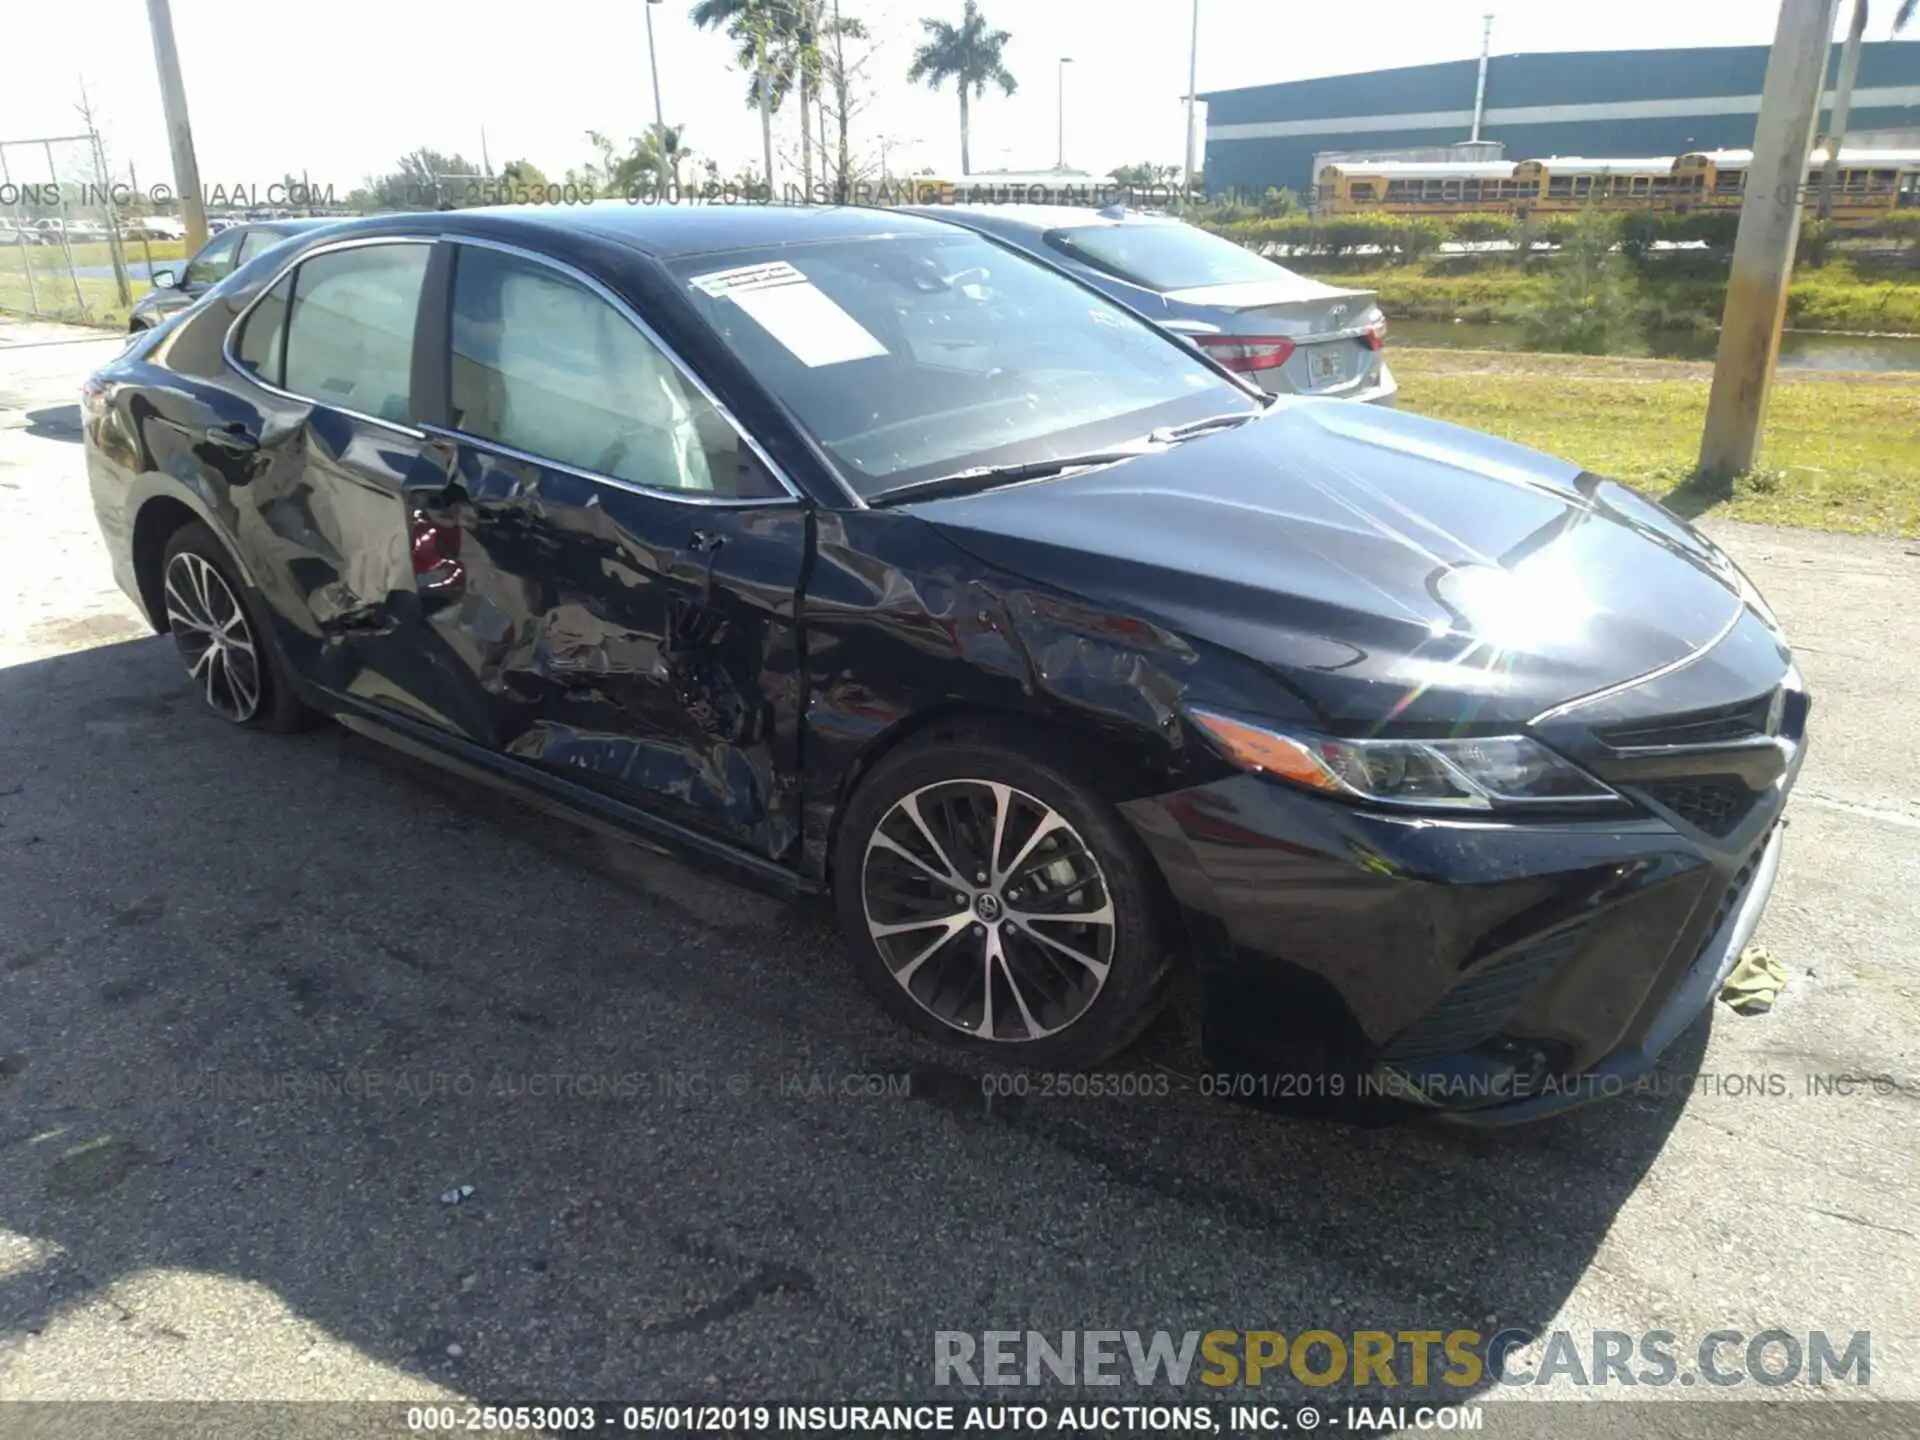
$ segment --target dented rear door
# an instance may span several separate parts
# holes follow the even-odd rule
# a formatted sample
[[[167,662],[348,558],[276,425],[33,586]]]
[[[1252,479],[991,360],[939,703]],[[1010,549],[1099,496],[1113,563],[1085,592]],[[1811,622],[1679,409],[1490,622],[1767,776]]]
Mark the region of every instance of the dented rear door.
[[[414,372],[415,337],[434,246],[429,237],[382,235],[315,248],[258,295],[234,330],[229,352],[235,371],[227,387],[250,402],[253,412],[206,429],[193,453],[218,466],[232,497],[236,532],[277,623],[281,648],[305,679],[329,690],[377,703],[412,689],[416,659],[398,637],[414,602],[415,580],[409,560],[409,495],[442,489],[448,457],[422,430]]]

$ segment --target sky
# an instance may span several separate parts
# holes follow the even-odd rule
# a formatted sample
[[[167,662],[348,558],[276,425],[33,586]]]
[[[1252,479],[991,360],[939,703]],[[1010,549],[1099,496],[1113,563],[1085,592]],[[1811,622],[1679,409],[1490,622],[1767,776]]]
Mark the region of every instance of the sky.
[[[202,182],[262,186],[290,172],[347,189],[419,146],[478,159],[483,141],[493,166],[524,157],[552,178],[590,158],[588,129],[622,138],[643,133],[654,118],[642,0],[547,0],[539,6],[468,0],[171,0]],[[1601,6],[1544,0],[1200,0],[1199,91],[1476,56],[1484,12],[1494,12],[1494,53],[1768,43],[1778,14],[1776,0],[1610,0]],[[1010,99],[993,90],[973,107],[973,170],[1051,168],[1064,106],[1066,164],[1096,173],[1138,160],[1177,165],[1183,153],[1191,0],[980,0],[989,22],[1012,33],[1005,60],[1020,86]],[[0,46],[34,63],[6,62],[0,83],[0,140],[75,132],[82,86],[90,96],[118,179],[131,163],[142,185],[171,178],[145,0],[13,5],[0,25]],[[884,140],[890,171],[959,174],[958,109],[951,87],[934,93],[906,82],[923,15],[958,21],[962,0],[840,0],[874,35],[847,57],[863,56],[851,137],[857,154],[876,163]],[[652,6],[664,112],[696,154],[713,156],[727,174],[760,152],[758,120],[724,38],[694,29],[686,0]],[[47,178],[38,153],[11,147],[4,152],[14,181]],[[792,105],[777,129],[783,154],[798,154]],[[1885,39],[1895,6],[1876,4],[1869,39]]]

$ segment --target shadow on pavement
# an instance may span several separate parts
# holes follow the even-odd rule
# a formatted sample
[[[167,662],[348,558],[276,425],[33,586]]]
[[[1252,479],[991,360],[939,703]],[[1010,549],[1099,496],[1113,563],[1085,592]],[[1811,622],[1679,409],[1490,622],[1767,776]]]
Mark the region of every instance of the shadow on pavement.
[[[79,443],[83,437],[81,414],[77,403],[27,410],[25,433],[34,437]]]
[[[1540,1327],[1559,1309],[1661,1147],[1681,1099],[1627,1098],[1519,1134],[1456,1136],[1275,1118],[1203,1099],[1185,1025],[1163,1025],[1111,1068],[1169,1093],[1132,1098],[987,1101],[978,1072],[908,1038],[874,1010],[840,955],[825,906],[783,906],[520,808],[329,728],[296,738],[240,733],[204,713],[158,638],[0,670],[0,1228],[58,1248],[42,1264],[0,1270],[0,1339],[58,1346],[65,1316],[160,1268],[249,1280],[380,1364],[496,1401],[582,1397],[846,1402],[932,1393],[933,1332],[1067,1328],[1274,1330]],[[1349,1397],[1270,1376],[1261,1393],[1188,1388],[1185,1401]],[[182,1348],[215,1342],[195,1313],[134,1319],[179,1335]],[[1700,1026],[1670,1063],[1684,1073],[1699,1058]]]

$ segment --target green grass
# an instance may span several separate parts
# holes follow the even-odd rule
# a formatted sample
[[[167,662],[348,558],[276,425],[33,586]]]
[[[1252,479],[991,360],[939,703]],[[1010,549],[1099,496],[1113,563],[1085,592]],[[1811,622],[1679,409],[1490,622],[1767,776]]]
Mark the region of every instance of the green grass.
[[[75,282],[63,271],[47,274],[36,273],[32,291],[20,269],[7,270],[0,261],[0,312],[27,317],[35,315],[33,300],[37,297],[39,315],[47,319],[98,325],[119,330],[126,329],[129,307],[120,304],[116,283],[110,278],[82,277],[78,283],[81,297],[85,300],[87,312],[83,314],[75,293]],[[143,280],[132,281],[132,296],[136,300],[150,288]]]
[[[1736,482],[1730,494],[1717,494],[1693,480],[1712,366],[1686,362],[1466,351],[1400,349],[1391,353],[1404,408],[1481,429],[1565,458],[1595,472],[1618,479],[1688,515],[1709,513],[1743,520],[1860,533],[1920,536],[1920,375],[1785,371],[1774,384],[1759,473]]]
[[[22,253],[30,260],[37,274],[44,271],[64,272],[67,263],[65,250],[57,244],[25,246],[11,245],[0,246],[0,273],[20,271]],[[150,254],[155,263],[185,259],[185,241],[154,241],[124,240],[123,251],[128,264],[144,262]],[[111,248],[105,241],[72,246],[73,262],[78,267],[110,267],[112,263]]]
[[[60,246],[0,246],[0,312],[32,316],[37,298],[38,313],[45,318],[125,329],[129,307],[120,303],[117,286],[110,273],[112,261],[110,247],[104,242],[72,247],[75,268],[99,267],[109,274],[79,277],[77,299],[74,279],[68,274],[66,254]],[[143,263],[150,257],[157,266],[171,261],[177,269],[184,258],[184,241],[126,241],[123,248],[128,265]],[[132,298],[136,300],[150,288],[146,281],[130,274]],[[26,275],[29,264],[32,272],[31,288]]]
[[[1403,266],[1351,269],[1301,262],[1296,268],[1330,282],[1376,290],[1389,318],[1513,323],[1521,321],[1540,296],[1541,271],[1527,272],[1510,262],[1491,263],[1458,257],[1442,257]],[[1789,292],[1788,325],[1805,329],[1920,333],[1920,270],[1858,265],[1844,258],[1822,267],[1798,270]],[[1716,326],[1724,307],[1725,282],[1716,274],[1664,273],[1656,272],[1638,278],[1638,288],[1646,309],[1659,312],[1668,324]]]

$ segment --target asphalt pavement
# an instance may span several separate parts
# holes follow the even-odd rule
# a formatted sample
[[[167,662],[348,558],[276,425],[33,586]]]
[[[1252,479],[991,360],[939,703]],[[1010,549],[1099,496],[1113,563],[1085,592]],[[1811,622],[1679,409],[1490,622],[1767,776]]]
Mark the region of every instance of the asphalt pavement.
[[[1872,1332],[1871,1396],[1919,1400],[1920,914],[1920,544],[1710,524],[1782,613],[1815,694],[1811,746],[1763,939],[1787,963],[1791,984],[1772,1014],[1743,1019],[1720,1007],[1667,1057],[1660,1087],[1517,1132],[1482,1136],[1271,1115],[1204,1094],[1189,1015],[1179,1008],[1107,1071],[1152,1094],[983,1096],[982,1072],[902,1033],[858,989],[824,907],[773,901],[559,821],[328,727],[292,738],[241,733],[203,711],[171,652],[113,586],[93,525],[79,442],[76,383],[120,342],[0,321],[0,1398],[432,1398],[867,1402],[976,1397],[933,1387],[935,1332],[1009,1330],[1671,1330],[1686,1348],[1711,1330]],[[1858,1398],[1856,1387],[1748,1387],[1720,1398]],[[1252,1399],[1326,1397],[1278,1371]],[[986,1396],[1021,1403],[1072,1398],[1058,1385]],[[1686,1406],[1689,1434],[1712,1431],[1706,1406]]]

